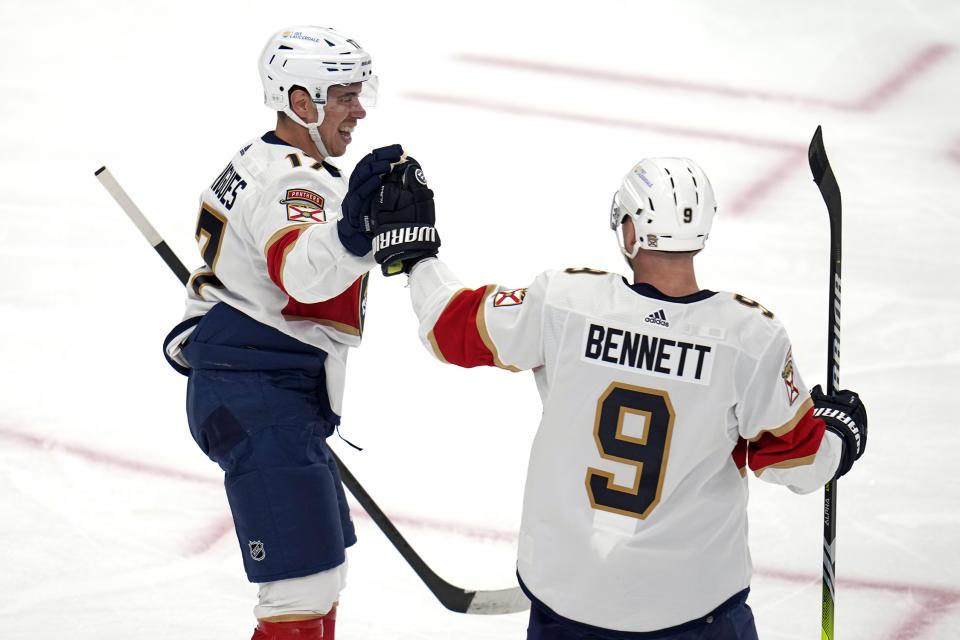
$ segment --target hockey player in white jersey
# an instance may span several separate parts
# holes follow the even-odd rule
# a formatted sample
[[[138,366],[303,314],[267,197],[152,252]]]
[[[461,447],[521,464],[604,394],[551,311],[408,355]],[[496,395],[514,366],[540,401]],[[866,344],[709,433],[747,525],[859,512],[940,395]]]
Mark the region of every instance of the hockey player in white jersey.
[[[226,489],[247,577],[260,585],[253,640],[333,640],[338,600],[346,575],[346,548],[356,540],[338,471],[325,442],[339,424],[348,349],[361,343],[368,272],[374,265],[370,233],[362,228],[362,216],[383,172],[401,155],[399,145],[383,149],[359,163],[350,178],[351,196],[344,200],[348,184],[330,158],[343,155],[356,127],[377,93],[370,55],[354,41],[331,29],[306,26],[280,30],[268,40],[258,64],[267,106],[277,111],[276,129],[247,142],[201,194],[196,237],[205,265],[189,278],[185,318],[168,336],[164,349],[174,368],[188,376],[187,411],[191,433],[201,449],[224,469]]]
[[[867,431],[866,412],[857,394],[845,390],[827,398],[816,386],[811,394],[798,374],[786,330],[770,310],[742,295],[700,289],[692,262],[708,238],[716,208],[712,186],[703,171],[688,159],[656,158],[641,161],[625,176],[613,202],[609,220],[633,274],[633,283],[616,274],[584,268],[544,272],[526,287],[491,285],[467,289],[436,256],[437,248],[406,242],[429,223],[415,211],[433,196],[417,169],[400,167],[386,179],[373,205],[376,259],[407,274],[424,346],[439,360],[464,367],[485,365],[534,371],[544,410],[530,455],[518,549],[518,577],[532,603],[528,640],[663,638],[737,640],[757,638],[752,613],[746,603],[752,572],[747,539],[747,472],[804,494],[847,472],[864,451]]]

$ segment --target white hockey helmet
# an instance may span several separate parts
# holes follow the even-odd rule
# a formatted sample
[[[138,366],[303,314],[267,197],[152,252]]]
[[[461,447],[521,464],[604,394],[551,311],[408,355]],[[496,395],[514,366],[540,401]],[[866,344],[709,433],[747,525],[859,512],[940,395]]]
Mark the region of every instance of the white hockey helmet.
[[[330,28],[311,26],[297,26],[281,30],[272,35],[263,49],[259,62],[259,70],[264,90],[264,100],[267,107],[283,112],[293,120],[309,130],[321,153],[328,155],[319,138],[316,123],[309,125],[296,115],[290,105],[289,94],[292,87],[301,87],[307,92],[322,114],[330,86],[363,83],[360,98],[363,107],[373,106],[376,101],[378,82],[372,71],[371,57],[357,42]]]
[[[712,187],[705,173],[696,163],[686,158],[647,158],[640,161],[623,178],[620,189],[614,194],[610,215],[610,226],[616,233],[621,250],[627,258],[633,258],[641,248],[669,252],[695,251],[703,248],[710,231],[717,206]],[[626,217],[632,219],[636,240],[632,247],[625,246],[621,226]]]

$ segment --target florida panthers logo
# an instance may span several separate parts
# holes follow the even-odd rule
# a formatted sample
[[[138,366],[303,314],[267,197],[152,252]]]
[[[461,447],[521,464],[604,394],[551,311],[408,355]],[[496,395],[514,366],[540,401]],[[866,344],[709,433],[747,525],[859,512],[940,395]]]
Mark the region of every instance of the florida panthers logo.
[[[302,222],[327,222],[324,206],[324,197],[307,189],[290,189],[286,191],[286,197],[279,203],[286,205],[288,220]]]
[[[784,381],[789,403],[791,406],[799,396],[799,391],[795,383],[795,368],[792,356],[792,347],[788,352],[783,369],[781,373],[781,377]]]

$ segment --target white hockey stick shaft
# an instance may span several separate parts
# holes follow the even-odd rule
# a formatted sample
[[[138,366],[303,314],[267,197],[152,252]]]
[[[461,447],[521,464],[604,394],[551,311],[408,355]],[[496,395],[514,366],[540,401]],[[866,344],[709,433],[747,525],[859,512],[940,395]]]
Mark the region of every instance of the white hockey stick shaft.
[[[186,284],[190,276],[190,272],[175,255],[157,231],[150,223],[107,168],[103,166],[94,173],[97,178],[164,261],[174,272],[180,280],[182,284]]]

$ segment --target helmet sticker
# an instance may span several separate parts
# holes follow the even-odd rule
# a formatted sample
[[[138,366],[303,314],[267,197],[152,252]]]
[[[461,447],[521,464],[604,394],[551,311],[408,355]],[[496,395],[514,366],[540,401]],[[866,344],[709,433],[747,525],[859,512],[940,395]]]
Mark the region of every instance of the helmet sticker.
[[[287,38],[305,40],[317,43],[320,43],[320,38],[307,35],[299,31],[293,32],[287,31],[282,34],[281,38]]]
[[[634,170],[634,174],[643,182],[649,187],[652,188],[655,186],[653,184],[646,175],[646,169],[641,165],[637,165]]]

